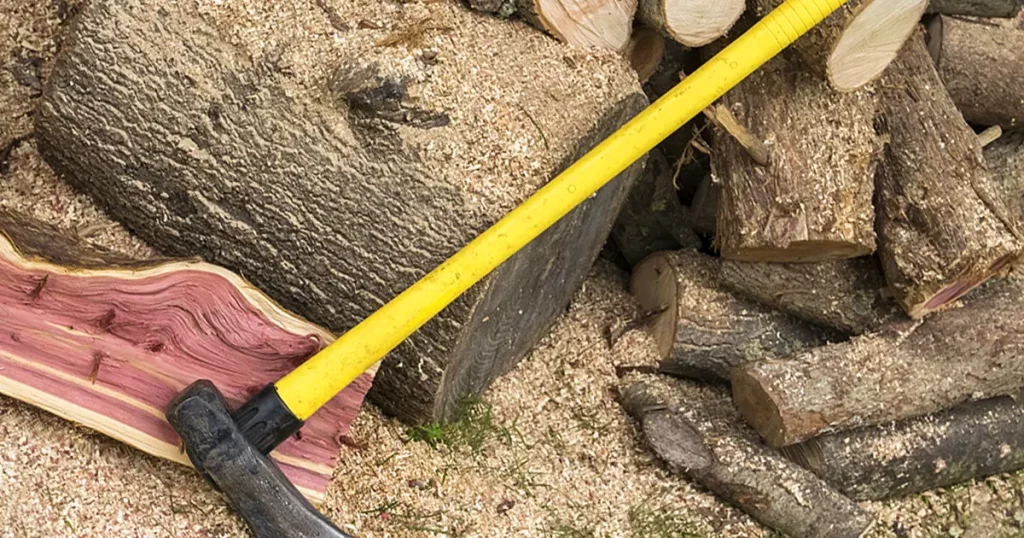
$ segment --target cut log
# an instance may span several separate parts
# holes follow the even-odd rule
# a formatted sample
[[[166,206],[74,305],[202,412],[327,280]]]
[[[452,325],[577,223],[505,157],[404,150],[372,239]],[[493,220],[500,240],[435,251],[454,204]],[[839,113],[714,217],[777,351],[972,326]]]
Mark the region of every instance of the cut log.
[[[773,446],[785,446],[803,441],[820,434],[917,417],[948,409],[967,401],[1012,394],[1024,387],[1024,361],[1019,360],[1024,348],[1024,283],[1013,279],[993,281],[967,301],[965,306],[922,320],[893,323],[876,332],[796,355],[790,360],[766,360],[734,368],[731,379],[735,403],[749,423]]]
[[[1008,129],[1024,125],[1024,96],[1020,84],[1024,77],[1024,28],[1000,25],[985,21],[973,21],[944,16],[939,16],[929,24],[929,47],[937,56],[936,60],[942,80],[961,113],[968,122],[981,125],[998,125]]]
[[[889,293],[878,263],[874,257],[860,258],[813,264],[790,264],[756,263],[724,261],[721,268],[721,281],[726,288],[746,298],[785,312],[812,323],[846,334],[860,334],[874,330],[889,322],[905,316]]]
[[[901,47],[917,26],[929,0],[851,0],[794,43],[792,48],[805,59],[807,65],[821,77],[827,79],[834,89],[845,92],[852,91],[865,86],[879,77],[895,58]],[[781,0],[754,0],[755,11],[762,17],[781,4]]]
[[[662,357],[661,370],[672,375],[709,380],[728,380],[730,368],[748,362],[767,358],[788,356],[807,348],[826,344],[830,335],[793,317],[740,299],[720,287],[718,276],[718,259],[694,251],[659,252],[649,257],[634,269],[631,279],[631,291],[645,311],[657,313],[650,321],[649,327],[657,342]]]
[[[620,383],[619,398],[624,408],[638,423],[644,441],[671,470],[697,482],[725,501],[737,506],[759,522],[793,538],[854,538],[865,536],[875,525],[874,517],[852,501],[828,486],[813,474],[764,446],[737,415],[723,392],[683,382],[631,374]]]
[[[636,71],[639,81],[643,84],[657,71],[662,62],[665,49],[664,40],[660,34],[649,27],[642,26],[634,30],[626,50],[625,55],[634,71]]]
[[[333,103],[250,61],[182,3],[96,0],[87,4],[73,23],[46,88],[36,124],[41,153],[66,179],[88,193],[150,245],[174,256],[198,256],[243,274],[281,304],[334,331],[346,331],[439,264],[645,106],[635,75],[615,52],[578,54],[570,67],[567,47],[516,25],[475,14],[463,8],[438,5],[433,20],[439,25],[473,30],[448,34],[439,54],[459,55],[451,64],[409,62],[399,46],[372,49],[374,61],[437,83],[434,99],[452,110],[450,114],[417,107],[403,76],[360,74],[353,59],[344,60],[331,81]],[[466,395],[478,393],[522,358],[564,308],[596,259],[628,190],[644,165],[642,159],[431,320],[384,359],[369,397],[387,413],[415,423],[451,417]],[[493,58],[491,51],[472,44],[479,34],[507,53],[501,78],[485,67]],[[495,130],[493,120],[514,118]],[[601,86],[585,83],[601,73]],[[346,16],[360,17],[355,7]]]
[[[1008,219],[1013,227],[1020,233],[1024,233],[1024,131],[1013,131],[1005,134],[1000,138],[984,149],[984,156],[991,172],[993,179],[993,184],[997,199],[1002,202],[1005,207]]]
[[[909,42],[879,86],[880,108],[879,128],[890,140],[880,167],[877,186],[879,254],[888,284],[903,308],[914,318],[919,318],[952,302],[986,280],[1001,273],[1021,255],[1021,244],[1006,225],[1005,210],[991,196],[991,177],[986,167],[977,135],[966,123],[945,90],[925,45],[922,35],[919,31]]]
[[[742,15],[746,7],[746,0],[639,0],[637,17],[646,24],[657,29],[678,43],[691,47],[698,47],[706,45],[726,34]]]
[[[1016,17],[1021,11],[1024,6],[1024,0],[930,0],[927,12],[948,15],[961,15],[977,17],[1008,18]]]
[[[100,432],[150,454],[191,466],[180,446],[180,440],[162,414],[171,399],[196,379],[209,379],[224,393],[230,405],[237,406],[334,340],[329,332],[293,315],[238,276],[222,268],[193,260],[132,260],[67,239],[53,228],[12,213],[0,214],[0,392]],[[284,442],[271,454],[287,477],[313,502],[322,500],[345,436],[372,381],[375,366],[308,419],[300,434]]]
[[[872,198],[874,168],[881,144],[872,127],[876,101],[867,91],[839,95],[785,54],[772,60],[724,96],[722,101],[746,130],[768,147],[769,165],[758,165],[739,142],[716,127],[712,165],[723,189],[715,242],[723,258],[742,261],[806,262],[848,258],[871,254],[875,249]]]
[[[628,47],[634,16],[637,11],[637,0],[516,0],[519,14],[532,24],[560,40],[573,46],[598,48],[622,52]]]
[[[1013,472],[1024,468],[1024,402],[1019,401],[1024,393],[963,404],[948,411],[911,420],[823,436],[781,449],[785,455],[816,474],[833,487],[856,500],[879,500],[900,497],[961,483],[995,474]]]

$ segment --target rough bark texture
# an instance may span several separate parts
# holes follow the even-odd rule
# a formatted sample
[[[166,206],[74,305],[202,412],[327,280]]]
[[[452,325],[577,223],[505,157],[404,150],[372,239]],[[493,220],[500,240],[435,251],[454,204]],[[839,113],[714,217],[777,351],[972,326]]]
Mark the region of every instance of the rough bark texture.
[[[700,239],[692,229],[688,210],[682,204],[672,181],[674,170],[658,149],[650,151],[645,170],[632,189],[614,225],[611,236],[620,252],[630,265],[635,265],[647,256],[657,251],[698,248],[701,244]]]
[[[991,144],[984,151],[984,156],[991,172],[996,197],[1005,207],[1008,219],[1019,234],[1024,232],[1024,131],[1006,132],[1002,137]]]
[[[514,0],[520,15],[526,20],[560,40],[574,46],[593,47],[618,51],[622,51],[628,46],[634,16],[637,10],[637,0]]]
[[[941,16],[929,25],[929,47],[939,56],[936,60],[942,80],[951,97],[968,122],[983,125],[999,125],[1005,128],[1013,128],[1024,125],[1024,93],[1020,85],[1024,75],[1024,28],[999,25],[989,21],[972,21],[946,16]]]
[[[36,127],[41,149],[48,161],[149,243],[170,255],[196,255],[239,271],[287,307],[338,332],[347,330],[460,248],[548,178],[522,173],[481,188],[502,189],[505,197],[467,189],[467,164],[452,156],[430,156],[424,140],[447,136],[445,115],[401,106],[402,80],[360,77],[340,68],[333,81],[333,108],[301,97],[284,77],[253,63],[182,6],[135,0],[127,2],[92,1],[76,20],[46,88]],[[412,422],[448,417],[466,394],[479,392],[524,355],[562,309],[587,272],[609,232],[615,215],[643,163],[639,162],[455,302],[395,350],[382,365],[370,396],[387,412]],[[642,108],[647,100],[627,86],[616,101],[603,106],[586,129],[563,124],[542,134],[561,160],[570,162]],[[506,77],[507,91],[518,92],[536,81]],[[620,67],[625,81],[627,66],[610,64],[607,75],[616,79]],[[570,96],[563,106],[593,107]],[[572,76],[566,63],[556,62],[550,68]],[[484,19],[478,25],[508,24]]]
[[[746,7],[746,0],[640,0],[637,13],[638,19],[658,30],[677,42],[690,47],[698,47],[706,45],[726,34],[743,13]]]
[[[769,152],[769,166],[758,166],[743,147],[719,128],[714,135],[713,168],[723,188],[715,241],[723,258],[749,261],[804,262],[847,258],[869,254],[875,250],[872,198],[873,176],[880,145],[872,127],[876,100],[867,92],[838,94],[784,53],[772,60],[724,96],[722,101],[751,135],[765,142]]]
[[[174,396],[196,379],[210,379],[235,407],[334,340],[332,334],[289,313],[238,276],[218,267],[193,260],[156,260],[136,261],[65,238],[53,228],[17,215],[0,212],[0,358],[0,392],[86,426],[156,456],[189,465],[187,457],[179,450],[179,438],[162,413]],[[321,501],[347,432],[373,379],[373,369],[359,378],[306,422],[300,436],[283,442],[272,455],[286,475],[310,500]]]
[[[722,392],[687,383],[659,378],[630,375],[620,384],[619,391],[621,404],[637,422],[647,445],[674,471],[696,481],[724,500],[737,506],[765,525],[794,538],[821,538],[858,537],[866,535],[875,524],[873,516],[810,473],[762,444],[754,432],[745,427]]]
[[[980,17],[991,17],[1012,18],[1019,14],[1024,6],[1024,0],[929,0],[928,13],[939,13],[945,15],[962,15]]]
[[[773,446],[784,446],[800,442],[820,434],[911,418],[948,409],[966,401],[1012,394],[1024,387],[1024,362],[1018,360],[1024,351],[1024,287],[1018,279],[1004,279],[992,282],[967,301],[965,306],[921,320],[893,323],[872,334],[856,337],[849,342],[822,347],[796,356],[791,360],[766,360],[735,368],[731,378],[735,403],[749,423]]]
[[[1006,224],[1005,209],[993,198],[990,174],[986,167],[977,135],[966,123],[944,88],[919,31],[908,43],[879,86],[881,96],[879,129],[891,140],[879,169],[877,190],[879,253],[887,281],[897,300],[912,317],[919,318],[951,302],[986,280],[998,274],[1019,257],[1021,246]]]
[[[1024,467],[1024,404],[1018,400],[1024,393],[963,404],[948,411],[911,420],[818,437],[783,449],[784,454],[815,473],[833,487],[856,500],[876,500],[900,497],[948,486],[991,475],[1016,471]]]
[[[646,311],[659,313],[651,319],[649,326],[658,344],[662,357],[661,370],[674,375],[711,380],[727,380],[732,367],[749,362],[769,358],[790,356],[805,349],[825,344],[832,336],[793,317],[741,299],[720,287],[718,259],[693,251],[656,253],[635,268],[631,280],[631,291]]]
[[[888,322],[906,316],[890,296],[879,265],[874,256],[813,264],[788,264],[756,263],[724,261],[721,268],[721,281],[725,287],[747,298],[788,313],[805,320],[847,334],[860,334],[874,330]]]

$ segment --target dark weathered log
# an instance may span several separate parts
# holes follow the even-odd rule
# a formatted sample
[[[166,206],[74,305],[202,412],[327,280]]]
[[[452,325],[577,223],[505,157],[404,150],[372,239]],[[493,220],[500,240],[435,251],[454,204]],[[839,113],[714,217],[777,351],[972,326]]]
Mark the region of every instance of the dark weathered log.
[[[1024,393],[963,404],[948,411],[905,421],[823,436],[782,448],[784,454],[815,473],[833,487],[856,500],[876,500],[900,497],[956,484],[999,473],[1013,472],[1024,468],[1024,403],[1018,400]]]
[[[916,27],[929,0],[851,0],[794,43],[793,48],[803,58],[810,69],[829,82],[834,89],[845,92],[856,90],[875,80],[895,58],[901,46]],[[756,13],[763,16],[780,4],[782,0],[754,0],[753,4]]]
[[[820,434],[912,418],[952,408],[962,402],[1017,393],[1024,385],[1024,362],[1019,359],[1024,350],[1024,283],[1015,279],[1002,279],[992,282],[965,301],[967,305],[921,320],[892,323],[872,334],[854,337],[851,341],[817,348],[785,360],[767,360],[740,366],[732,371],[731,379],[735,403],[749,423],[773,446],[784,446],[800,442]]]
[[[645,311],[656,313],[649,325],[663,357],[661,371],[675,375],[710,380],[727,380],[732,367],[748,362],[768,358],[789,356],[804,349],[825,344],[830,336],[837,337],[790,316],[739,298],[721,287],[718,276],[718,259],[692,251],[660,252],[649,257],[635,268],[631,280],[631,291]]]
[[[571,45],[585,47],[593,47],[618,51],[624,51],[629,42],[633,19],[637,9],[637,0],[597,0],[585,2],[579,2],[575,0],[508,0],[504,6],[514,1],[518,14],[535,26],[545,31],[556,38]],[[509,7],[499,7],[497,11],[507,11]],[[497,2],[484,2],[493,5]]]
[[[640,26],[633,31],[630,41],[625,51],[625,55],[641,83],[645,83],[659,68],[663,60],[665,48],[665,39],[654,29],[644,26]]]
[[[986,280],[1003,272],[1021,254],[1021,244],[1005,223],[1005,212],[991,195],[991,177],[986,167],[977,135],[967,124],[945,90],[925,45],[922,33],[918,32],[908,43],[878,86],[881,97],[879,127],[891,141],[879,169],[877,191],[879,252],[887,282],[903,308],[914,318],[919,318],[952,302]]]
[[[861,334],[878,328],[888,322],[905,316],[889,293],[878,263],[874,256],[853,259],[809,264],[785,264],[740,262],[726,261],[722,263],[721,280],[725,287],[747,298],[788,313],[805,320],[847,334]]]
[[[236,274],[196,260],[131,260],[69,239],[52,228],[20,216],[0,212],[0,392],[86,426],[156,456],[189,465],[179,446],[180,440],[162,414],[170,400],[196,379],[211,379],[231,403],[235,407],[334,340],[329,332],[289,313]],[[280,445],[272,455],[289,478],[310,500],[321,501],[347,432],[372,381],[375,366],[307,421],[300,435]]]
[[[650,151],[646,168],[633,187],[613,227],[611,236],[619,250],[630,265],[635,265],[648,255],[664,250],[693,249],[701,247],[701,240],[691,228],[689,211],[681,203],[673,182],[674,169],[665,159],[658,149]]]
[[[223,40],[184,3],[91,1],[74,21],[46,88],[36,124],[41,150],[51,164],[154,247],[170,255],[196,255],[238,271],[287,307],[336,331],[346,331],[451,255],[544,183],[559,163],[570,163],[645,106],[646,101],[625,62],[603,62],[610,102],[595,102],[576,91],[551,98],[562,108],[576,110],[587,122],[575,123],[551,115],[557,107],[538,107],[523,124],[533,133],[543,124],[543,141],[530,149],[550,163],[535,171],[468,178],[474,162],[444,151],[427,151],[425,140],[469,149],[468,132],[446,124],[444,114],[404,106],[402,79],[357,76],[341,68],[332,82],[334,107],[320,103],[271,70],[256,65]],[[387,412],[413,422],[449,417],[466,394],[481,392],[494,378],[514,365],[547,330],[587,273],[606,238],[627,191],[644,164],[641,160],[425,325],[384,360],[370,396]],[[540,96],[547,81],[516,73],[515,62],[534,62],[537,50],[565,49],[551,39],[523,40],[520,31],[503,22],[456,9],[443,12],[496,37],[508,53],[502,91]],[[475,101],[460,112],[464,118],[487,116],[494,102]],[[553,77],[576,77],[574,68],[559,60],[547,68]],[[392,57],[397,70],[405,54],[380,47],[381,62]],[[453,33],[451,54],[469,54]],[[522,108],[504,104],[501,114],[522,115]],[[516,144],[520,138],[498,139],[493,144]],[[466,78],[477,73],[466,56]]]
[[[860,537],[866,535],[875,523],[873,516],[810,473],[762,444],[754,433],[742,423],[723,392],[681,381],[631,374],[620,384],[619,397],[624,408],[638,423],[646,444],[674,471],[696,481],[724,500],[737,506],[759,522],[794,538],[819,538]]]
[[[1008,221],[1019,233],[1024,233],[1024,131],[1013,131],[1005,134],[1000,138],[985,148],[984,155],[992,175],[995,195],[1005,206]]]
[[[757,165],[742,145],[716,128],[712,164],[723,189],[715,242],[723,258],[748,261],[803,262],[850,258],[872,253],[875,249],[872,198],[874,168],[881,145],[872,127],[876,101],[869,92],[835,93],[826,83],[806,71],[787,53],[772,60],[724,96],[723,102],[751,135],[763,141],[770,152],[768,166]]]
[[[637,17],[646,24],[657,29],[677,42],[690,47],[698,47],[706,45],[726,34],[744,12],[747,0],[639,0]]]
[[[928,13],[937,13],[945,15],[962,15],[980,17],[1012,18],[1019,14],[1024,6],[1024,0],[929,0]]]
[[[1024,28],[998,24],[981,20],[974,21],[945,16],[940,16],[929,24],[929,47],[938,66],[940,75],[951,97],[968,122],[983,125],[999,125],[1005,128],[1024,126],[1024,95],[1020,84],[1024,77]]]

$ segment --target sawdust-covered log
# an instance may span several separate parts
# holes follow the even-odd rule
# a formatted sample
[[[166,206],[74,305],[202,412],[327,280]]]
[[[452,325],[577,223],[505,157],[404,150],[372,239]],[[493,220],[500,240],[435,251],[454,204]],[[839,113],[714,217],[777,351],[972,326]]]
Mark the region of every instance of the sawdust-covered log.
[[[1020,88],[1024,76],[1024,28],[998,24],[983,20],[965,20],[955,17],[939,16],[929,24],[929,47],[938,66],[941,78],[954,102],[968,122],[981,125],[999,125],[1005,128],[1014,128],[1024,125],[1024,94]]]
[[[721,287],[718,276],[719,260],[692,250],[656,253],[635,267],[631,279],[631,291],[645,311],[653,313],[649,327],[657,342],[662,359],[660,369],[673,375],[709,380],[728,380],[731,367],[761,359],[788,356],[808,348],[825,344],[830,334],[793,317],[739,298]]]
[[[428,4],[435,26],[450,28],[438,55],[458,55],[456,75],[436,62],[409,63],[400,47],[381,45],[342,59],[329,80],[330,96],[301,86],[228,43],[185,4],[167,4],[150,0],[96,0],[86,5],[71,24],[38,113],[37,134],[44,158],[71,183],[86,191],[141,238],[170,256],[198,256],[241,273],[288,308],[338,333],[349,329],[446,259],[647,104],[635,76],[618,53],[579,52],[529,29],[448,4]],[[595,261],[628,190],[644,164],[642,159],[444,310],[384,359],[369,397],[387,412],[413,423],[451,416],[465,396],[483,391],[495,377],[511,368],[547,330]],[[503,53],[505,76],[495,78],[490,68],[475,68],[493,60],[491,53],[469,43],[482,33]],[[431,104],[414,97],[410,77],[438,85]],[[497,163],[493,153],[525,144],[524,161],[504,153]],[[393,69],[381,76],[371,66],[389,63]],[[581,87],[598,72],[603,85]],[[493,117],[516,119],[496,130]],[[542,60],[544,76],[535,75]]]
[[[856,90],[877,79],[895,58],[902,45],[917,26],[929,0],[850,0],[791,46],[805,61],[806,67],[828,81],[835,90],[846,92]],[[763,16],[781,4],[783,0],[754,0],[753,4],[756,13]]]
[[[593,47],[623,52],[629,43],[633,20],[637,7],[637,0],[594,0],[583,2],[576,0],[470,0],[469,5],[477,10],[496,13],[504,17],[516,13],[536,27],[556,38],[571,45],[585,47]]]
[[[794,538],[858,538],[867,534],[874,526],[874,517],[848,498],[831,488],[816,476],[763,445],[754,432],[744,425],[722,391],[664,378],[630,374],[619,384],[619,400],[628,413],[637,421],[643,440],[670,469],[697,482],[725,501],[737,506],[761,523]]]
[[[854,337],[848,342],[824,346],[784,360],[766,360],[739,366],[731,374],[734,401],[748,422],[773,446],[784,446],[804,441],[822,433],[841,431],[921,416],[946,410],[964,402],[1016,393],[1024,386],[1024,363],[1019,359],[1024,348],[1024,283],[1015,279],[1002,279],[991,282],[964,301],[966,305],[922,320],[895,322],[871,334]]]
[[[727,93],[721,101],[748,133],[768,147],[768,166],[759,165],[736,139],[716,127],[712,159],[713,169],[721,184],[722,194],[715,242],[723,258],[742,261],[805,262],[850,258],[872,253],[875,249],[872,200],[873,176],[880,145],[872,127],[876,101],[868,92],[837,93],[801,66],[786,50]]]
[[[1024,6],[1024,0],[930,0],[927,12],[948,15],[960,15],[976,17],[1011,18],[1019,14]]]
[[[698,47],[706,45],[726,34],[744,12],[746,7],[746,0],[639,0],[637,17],[646,24],[657,29],[677,42],[690,47]]]
[[[130,260],[61,235],[54,228],[15,214],[0,214],[0,393],[29,403],[159,457],[189,465],[188,457],[178,449],[180,440],[162,414],[170,400],[196,379],[209,379],[224,393],[230,404],[235,407],[334,340],[329,332],[288,312],[238,276],[222,268],[194,260]],[[282,443],[272,455],[285,474],[310,500],[321,501],[349,428],[372,381],[374,369],[359,378],[306,422],[301,434]]]
[[[818,437],[781,449],[785,455],[813,472],[839,491],[856,500],[877,500],[900,497],[961,483],[995,474],[1013,472],[1024,468],[1024,403],[1019,400],[1023,393],[963,404],[947,411],[914,419]]]
[[[887,281],[897,300],[911,317],[919,318],[950,303],[985,281],[1001,273],[1020,255],[1022,245],[1007,226],[1005,209],[993,197],[991,176],[986,167],[979,138],[965,121],[945,89],[926,48],[922,32],[918,32],[908,43],[879,85],[880,101],[879,128],[890,140],[879,168],[877,187],[877,229],[879,236],[879,254]]]
[[[902,311],[891,298],[877,261],[873,256],[812,264],[785,264],[724,261],[720,273],[723,286],[739,295],[785,312],[812,323],[847,334],[861,334],[879,328],[887,322],[903,316]]]
[[[1024,131],[1012,131],[1004,134],[985,148],[984,155],[993,179],[992,183],[996,198],[1005,207],[1007,219],[1012,227],[1020,233],[1024,233]]]

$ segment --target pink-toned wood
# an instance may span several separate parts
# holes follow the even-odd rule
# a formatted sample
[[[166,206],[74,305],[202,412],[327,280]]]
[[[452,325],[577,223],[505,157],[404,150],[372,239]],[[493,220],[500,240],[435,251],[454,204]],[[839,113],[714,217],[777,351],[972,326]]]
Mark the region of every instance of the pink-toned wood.
[[[163,416],[164,407],[182,389],[200,377],[212,380],[235,407],[268,383],[273,382],[334,339],[330,333],[286,311],[242,279],[222,268],[195,261],[162,261],[146,266],[100,267],[85,268],[54,264],[41,258],[23,255],[11,240],[0,233],[0,391],[108,435],[157,456],[189,465],[179,446],[179,439]],[[371,384],[374,370],[361,377],[306,422],[298,437],[287,440],[272,455],[289,479],[315,504],[322,498],[349,427]]]

